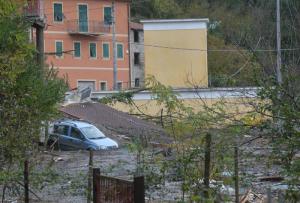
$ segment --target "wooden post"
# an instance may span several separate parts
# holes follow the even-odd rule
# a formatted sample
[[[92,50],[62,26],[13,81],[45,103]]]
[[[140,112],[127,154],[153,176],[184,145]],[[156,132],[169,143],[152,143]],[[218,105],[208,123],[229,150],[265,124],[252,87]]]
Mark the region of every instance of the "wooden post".
[[[47,146],[48,148],[47,144],[49,136],[49,122],[47,121],[45,121],[45,131],[44,144],[45,150],[47,150]]]
[[[89,162],[88,177],[88,184],[87,193],[88,191],[87,198],[87,203],[91,203],[92,197],[91,193],[92,191],[92,187],[93,171],[93,150],[90,150],[89,153]]]
[[[281,190],[280,192],[279,190],[278,199],[278,203],[285,203],[285,200],[284,195]]]
[[[234,163],[235,179],[234,177],[235,185],[235,203],[239,203],[239,164],[238,166],[239,162],[239,156],[238,147],[237,144],[234,148]]]
[[[28,180],[29,172],[28,161],[27,158],[24,162],[24,201],[25,203],[29,203],[29,178]]]
[[[100,169],[98,168],[93,168],[93,203],[100,203],[100,179],[99,181],[100,175]]]
[[[267,203],[272,203],[272,199],[271,188],[269,188],[271,187],[267,188]]]
[[[134,203],[145,203],[145,193],[144,180],[144,176],[140,176],[138,177],[134,177]]]
[[[163,115],[163,109],[162,107],[161,112],[160,120],[162,128],[164,128]]]
[[[211,135],[212,134],[208,133],[206,135],[206,142],[205,155],[204,172],[204,184],[205,188],[204,195],[205,199],[208,199],[209,197],[209,188],[210,180],[209,182],[210,175],[210,171],[211,153]]]

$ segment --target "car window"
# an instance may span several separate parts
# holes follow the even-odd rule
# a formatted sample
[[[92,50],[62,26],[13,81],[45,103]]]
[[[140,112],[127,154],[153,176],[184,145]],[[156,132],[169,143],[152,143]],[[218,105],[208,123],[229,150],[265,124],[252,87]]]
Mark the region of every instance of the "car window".
[[[63,135],[68,135],[68,128],[70,127],[63,125],[54,125],[54,131],[52,132]]]
[[[82,133],[77,129],[73,127],[71,129],[71,137],[77,138],[78,139],[82,139],[83,137]]]
[[[105,135],[98,129],[94,126],[89,126],[91,127],[85,127],[81,128],[82,131],[88,139],[98,139],[105,138]]]

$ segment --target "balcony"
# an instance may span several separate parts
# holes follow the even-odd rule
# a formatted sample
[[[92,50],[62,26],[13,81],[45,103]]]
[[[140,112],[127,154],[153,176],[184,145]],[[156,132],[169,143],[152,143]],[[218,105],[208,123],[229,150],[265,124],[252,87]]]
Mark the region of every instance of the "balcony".
[[[25,6],[24,7],[23,12],[26,18],[27,18],[33,22],[33,25],[44,26],[44,22],[45,18],[44,13],[44,0],[27,0],[27,2]]]
[[[44,14],[43,5],[44,1],[42,0],[28,0],[26,6],[25,4],[24,12],[25,16],[31,18],[44,18]]]
[[[96,36],[103,35],[110,32],[110,26],[104,24],[104,22],[98,21],[86,21],[72,20],[68,20],[67,22],[66,20],[67,29],[68,33],[72,35],[79,35]]]

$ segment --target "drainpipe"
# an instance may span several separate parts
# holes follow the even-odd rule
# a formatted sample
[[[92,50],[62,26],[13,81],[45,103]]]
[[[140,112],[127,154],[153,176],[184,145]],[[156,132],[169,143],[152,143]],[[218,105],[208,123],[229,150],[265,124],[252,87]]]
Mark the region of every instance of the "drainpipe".
[[[131,88],[132,86],[132,74],[131,59],[131,31],[130,27],[131,15],[130,8],[130,4],[129,2],[127,6],[128,10],[128,46],[129,62],[129,79],[128,88]]]

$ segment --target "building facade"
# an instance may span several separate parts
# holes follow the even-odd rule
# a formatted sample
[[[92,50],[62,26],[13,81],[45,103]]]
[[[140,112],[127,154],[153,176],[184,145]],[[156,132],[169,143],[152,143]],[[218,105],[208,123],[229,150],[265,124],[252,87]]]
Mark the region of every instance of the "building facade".
[[[131,87],[138,88],[139,88],[144,86],[145,75],[144,68],[144,37],[143,26],[142,24],[130,22],[130,55],[131,75]]]
[[[71,89],[76,88],[82,89],[86,87],[91,87],[92,91],[103,91],[112,90],[113,86],[113,40],[112,17],[112,0],[43,0],[44,14],[46,18],[47,26],[44,32],[44,47],[47,64],[57,69],[60,77],[66,78]],[[115,0],[116,41],[117,57],[117,71],[118,89],[126,89],[130,87],[129,48],[129,2],[125,0]]]
[[[141,21],[144,26],[145,67],[145,75],[153,75],[160,82],[165,85],[175,88],[206,87],[208,86],[207,48],[207,27],[208,19],[177,19],[175,20],[147,20]]]

